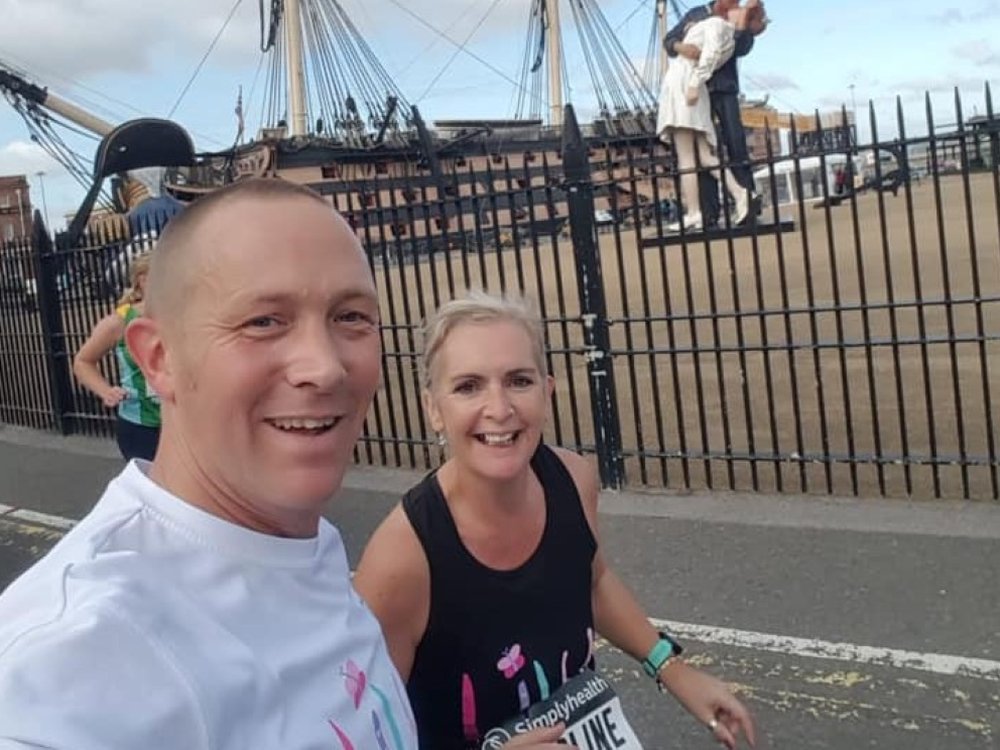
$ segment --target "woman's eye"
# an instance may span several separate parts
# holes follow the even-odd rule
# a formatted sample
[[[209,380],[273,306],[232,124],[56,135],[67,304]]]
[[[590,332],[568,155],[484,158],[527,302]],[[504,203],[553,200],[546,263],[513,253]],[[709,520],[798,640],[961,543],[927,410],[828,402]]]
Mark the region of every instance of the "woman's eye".
[[[455,387],[455,392],[458,393],[466,394],[474,392],[476,385],[474,381],[466,381],[458,383]]]
[[[518,388],[526,388],[531,387],[534,383],[534,379],[528,376],[513,376],[510,381],[512,386]]]

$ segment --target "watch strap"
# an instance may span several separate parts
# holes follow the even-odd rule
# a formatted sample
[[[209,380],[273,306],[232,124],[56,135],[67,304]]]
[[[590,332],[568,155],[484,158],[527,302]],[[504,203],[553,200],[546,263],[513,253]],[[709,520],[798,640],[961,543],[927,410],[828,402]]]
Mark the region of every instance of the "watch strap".
[[[679,655],[683,650],[676,640],[665,633],[661,632],[658,641],[654,644],[649,653],[642,662],[643,668],[647,675],[653,678],[657,677],[659,672],[666,663],[672,658]]]

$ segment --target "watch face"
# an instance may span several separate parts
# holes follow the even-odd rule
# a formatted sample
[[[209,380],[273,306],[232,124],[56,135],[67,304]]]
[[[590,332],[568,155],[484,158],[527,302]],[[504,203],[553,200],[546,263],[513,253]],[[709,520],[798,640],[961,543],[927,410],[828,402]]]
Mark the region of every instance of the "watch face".
[[[683,648],[676,640],[666,633],[660,632],[660,638],[670,644],[672,651],[672,656],[677,656],[683,652]]]

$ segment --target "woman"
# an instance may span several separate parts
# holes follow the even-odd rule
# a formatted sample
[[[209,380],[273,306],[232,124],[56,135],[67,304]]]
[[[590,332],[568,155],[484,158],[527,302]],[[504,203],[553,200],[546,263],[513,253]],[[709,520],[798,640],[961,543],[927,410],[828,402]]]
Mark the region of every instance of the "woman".
[[[672,58],[661,87],[657,124],[657,131],[663,141],[673,144],[680,176],[682,198],[687,211],[680,221],[668,227],[669,231],[701,229],[703,224],[700,208],[700,194],[697,171],[699,167],[714,170],[719,168],[716,137],[707,83],[715,71],[727,62],[734,52],[736,31],[746,29],[755,35],[761,33],[768,23],[762,4],[757,0],[749,0],[746,6],[734,8],[725,15],[712,15],[690,26],[684,34],[683,44],[701,50],[695,61],[682,55]],[[725,167],[724,183],[736,207],[731,221],[736,225],[742,223],[748,215],[751,197],[736,179],[731,170]]]
[[[423,400],[429,423],[448,445],[449,459],[409,492],[375,532],[359,565],[354,583],[381,622],[393,660],[408,685],[422,747],[437,750],[479,748],[487,732],[543,700],[585,668],[593,667],[594,638],[598,633],[644,663],[646,670],[712,731],[718,741],[732,749],[741,731],[753,742],[753,725],[747,712],[720,681],[681,662],[675,642],[653,629],[638,602],[602,557],[597,526],[598,479],[592,465],[577,454],[541,443],[554,380],[546,374],[541,322],[522,301],[475,294],[443,305],[426,327],[423,369]]]
[[[160,416],[159,398],[149,386],[125,345],[124,332],[129,323],[142,314],[144,289],[149,269],[150,259],[148,253],[133,258],[130,268],[129,279],[130,284],[119,301],[115,311],[102,319],[97,323],[73,360],[73,372],[79,382],[100,398],[107,408],[117,408],[116,437],[120,451],[127,460],[134,458],[153,460],[159,438]],[[116,355],[121,381],[120,385],[111,385],[97,366],[113,349]]]

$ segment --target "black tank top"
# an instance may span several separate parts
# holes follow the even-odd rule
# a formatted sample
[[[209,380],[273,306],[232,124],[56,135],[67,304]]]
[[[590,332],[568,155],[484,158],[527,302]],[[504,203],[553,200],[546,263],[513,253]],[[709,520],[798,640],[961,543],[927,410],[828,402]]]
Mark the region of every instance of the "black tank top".
[[[530,463],[545,492],[546,521],[538,547],[521,567],[508,571],[492,570],[476,560],[463,544],[435,474],[431,474],[404,496],[403,507],[425,551],[431,574],[431,598],[428,627],[417,649],[407,688],[416,718],[422,750],[461,750],[479,747],[482,735],[556,689],[586,666],[591,667],[594,635],[591,598],[592,564],[597,545],[584,514],[576,484],[558,456],[545,445],[540,445]]]

